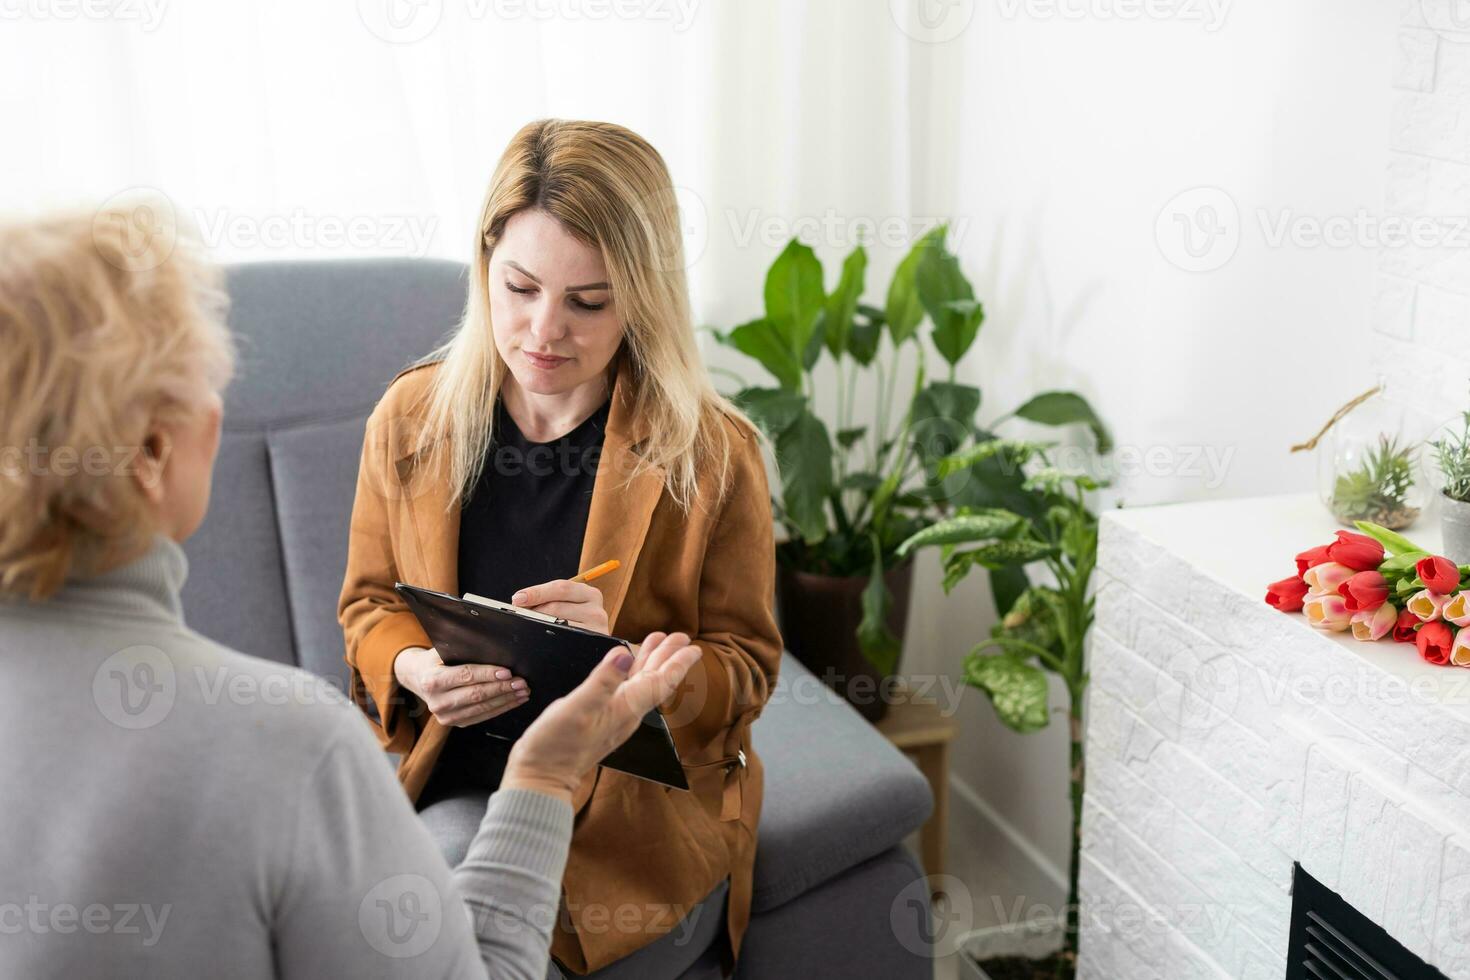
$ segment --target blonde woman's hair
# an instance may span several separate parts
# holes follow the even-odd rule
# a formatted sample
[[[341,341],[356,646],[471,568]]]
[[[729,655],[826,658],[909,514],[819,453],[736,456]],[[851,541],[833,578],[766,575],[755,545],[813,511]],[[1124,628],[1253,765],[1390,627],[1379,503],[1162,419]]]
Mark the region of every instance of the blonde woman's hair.
[[[195,411],[204,383],[221,392],[233,374],[235,351],[224,321],[225,298],[216,269],[196,256],[191,240],[153,218],[173,213],[166,199],[30,220],[0,221],[0,592],[45,600],[69,578],[92,575],[144,550],[157,530],[133,473],[150,425]]]
[[[684,511],[696,504],[698,475],[711,472],[718,495],[727,489],[732,448],[722,413],[755,430],[744,416],[714,389],[699,355],[689,305],[678,211],[670,175],[659,153],[637,134],[611,123],[550,119],[529,123],[515,135],[496,167],[481,209],[464,318],[452,337],[426,359],[442,361],[424,395],[428,406],[417,446],[423,450],[443,439],[438,450],[450,452],[451,505],[470,498],[493,435],[494,404],[509,369],[495,347],[491,328],[488,274],[491,257],[509,218],[524,210],[539,209],[557,220],[571,235],[601,252],[624,340],[609,370],[615,372],[619,358],[627,358],[636,386],[635,413],[649,421],[650,436],[628,478],[652,466],[664,468],[666,490]]]

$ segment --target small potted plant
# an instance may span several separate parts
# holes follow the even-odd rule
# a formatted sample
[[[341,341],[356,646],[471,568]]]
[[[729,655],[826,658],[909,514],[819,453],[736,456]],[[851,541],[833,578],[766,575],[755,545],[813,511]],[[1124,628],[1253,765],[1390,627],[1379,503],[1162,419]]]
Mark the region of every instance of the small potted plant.
[[[1365,445],[1355,465],[1335,476],[1328,505],[1339,522],[1349,526],[1362,519],[1392,529],[1408,528],[1417,518],[1420,508],[1410,501],[1414,490],[1415,452],[1413,446],[1402,446],[1396,436],[1379,435],[1376,444]]]
[[[1352,529],[1358,521],[1367,521],[1396,531],[1412,526],[1429,500],[1428,479],[1419,450],[1428,434],[1427,419],[1407,402],[1394,397],[1383,380],[1339,409],[1312,439],[1292,447],[1292,452],[1316,450],[1320,499],[1341,525]]]
[[[1462,426],[1459,434],[1447,433],[1432,443],[1435,459],[1443,478],[1441,509],[1441,519],[1444,552],[1453,562],[1470,565],[1470,409],[1462,415]]]

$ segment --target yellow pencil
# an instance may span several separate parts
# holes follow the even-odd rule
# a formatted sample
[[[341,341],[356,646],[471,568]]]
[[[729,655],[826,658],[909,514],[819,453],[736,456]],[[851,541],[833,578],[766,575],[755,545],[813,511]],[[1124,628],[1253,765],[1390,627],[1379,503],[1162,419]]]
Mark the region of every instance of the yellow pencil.
[[[570,581],[575,582],[589,582],[606,574],[616,570],[620,567],[620,562],[616,559],[611,559],[573,577]]]

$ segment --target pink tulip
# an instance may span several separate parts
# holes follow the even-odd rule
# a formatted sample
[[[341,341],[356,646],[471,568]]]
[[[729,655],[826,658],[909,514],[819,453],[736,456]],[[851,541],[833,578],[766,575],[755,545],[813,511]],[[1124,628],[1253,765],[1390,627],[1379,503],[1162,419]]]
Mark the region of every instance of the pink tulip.
[[[1457,666],[1470,667],[1470,626],[1458,630],[1454,640],[1449,659],[1450,663]]]
[[[1386,602],[1371,610],[1363,610],[1353,614],[1351,621],[1351,629],[1355,640],[1376,641],[1389,633],[1397,622],[1398,614],[1392,605]]]
[[[1310,567],[1301,576],[1313,593],[1322,594],[1337,594],[1340,586],[1355,574],[1356,570],[1340,563],[1326,562]]]
[[[1462,591],[1449,598],[1442,608],[1441,614],[1443,619],[1459,627],[1465,627],[1470,626],[1470,592]]]
[[[1304,601],[1303,610],[1309,623],[1314,627],[1334,631],[1343,631],[1348,629],[1351,623],[1352,613],[1347,608],[1345,599],[1341,596],[1333,594],[1312,594]]]
[[[1407,609],[1425,623],[1434,621],[1440,618],[1442,609],[1448,600],[1447,596],[1424,589],[1412,595],[1406,605]]]

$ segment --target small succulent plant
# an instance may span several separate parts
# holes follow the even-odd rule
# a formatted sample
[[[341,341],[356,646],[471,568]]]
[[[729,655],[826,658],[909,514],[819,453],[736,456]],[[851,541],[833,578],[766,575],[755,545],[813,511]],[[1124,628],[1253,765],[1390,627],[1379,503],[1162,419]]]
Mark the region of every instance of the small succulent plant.
[[[1334,516],[1349,527],[1355,521],[1366,520],[1394,530],[1408,527],[1418,516],[1420,509],[1407,503],[1414,483],[1414,446],[1401,447],[1397,437],[1379,436],[1378,445],[1367,451],[1360,466],[1336,477],[1330,504]]]
[[[1470,502],[1470,409],[1463,413],[1462,432],[1457,436],[1448,433],[1432,443],[1436,460],[1444,479],[1443,491],[1446,495],[1458,501]]]

